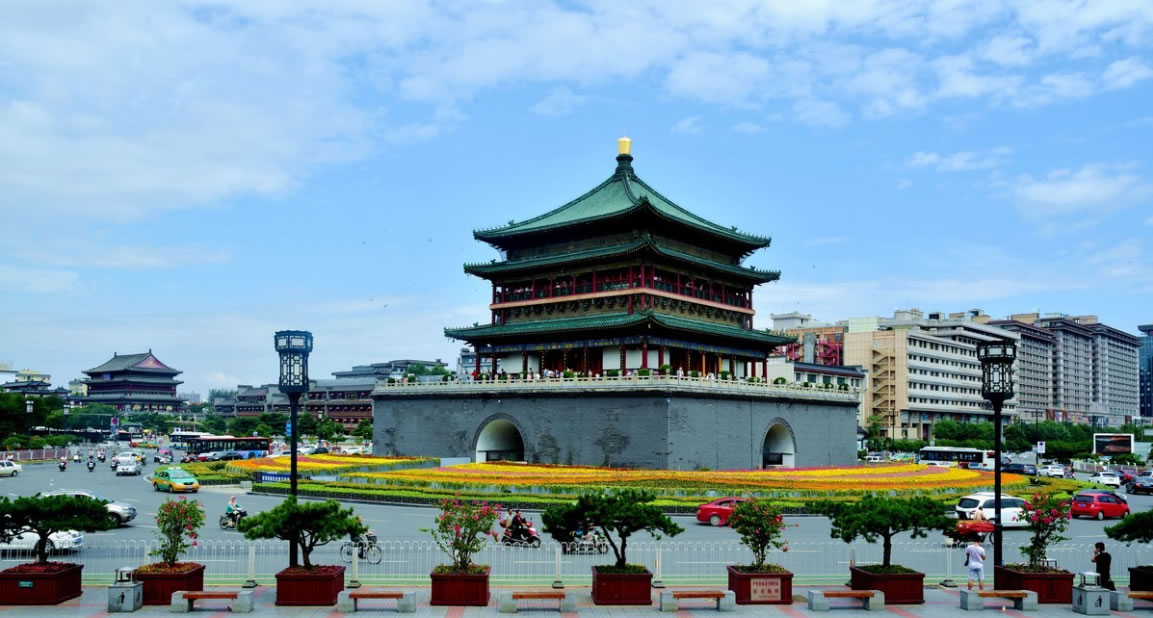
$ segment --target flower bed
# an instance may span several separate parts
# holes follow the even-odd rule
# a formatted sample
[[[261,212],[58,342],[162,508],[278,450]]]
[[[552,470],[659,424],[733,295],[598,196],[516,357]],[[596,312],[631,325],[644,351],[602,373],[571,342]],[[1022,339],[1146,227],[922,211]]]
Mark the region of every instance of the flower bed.
[[[415,490],[470,491],[486,494],[510,494],[580,495],[592,488],[644,487],[665,498],[688,497],[695,499],[719,495],[738,494],[769,498],[798,498],[834,495],[856,496],[893,490],[906,494],[935,495],[982,489],[993,486],[992,473],[974,470],[905,464],[827,468],[803,468],[759,470],[698,471],[623,469],[574,466],[509,464],[494,462],[458,466],[362,473],[345,473],[340,476],[351,481]],[[1027,478],[1008,474],[1003,476],[1006,490],[1027,486]]]
[[[381,457],[365,455],[343,455],[321,454],[319,455],[298,455],[297,460],[298,473],[302,476],[345,473],[357,471],[364,474],[378,473],[384,470],[399,470],[438,466],[440,459],[419,457]],[[289,457],[267,457],[255,459],[229,461],[227,468],[230,472],[249,475],[261,472],[288,473],[292,462]]]

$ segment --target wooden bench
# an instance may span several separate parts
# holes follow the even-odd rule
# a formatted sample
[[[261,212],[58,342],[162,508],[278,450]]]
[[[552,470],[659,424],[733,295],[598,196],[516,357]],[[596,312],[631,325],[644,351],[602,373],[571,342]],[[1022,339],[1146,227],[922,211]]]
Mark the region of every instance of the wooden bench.
[[[177,591],[172,593],[170,605],[170,613],[187,613],[192,611],[195,602],[199,600],[232,600],[230,610],[234,613],[251,613],[254,608],[254,598],[252,589],[231,591]]]
[[[809,589],[808,594],[808,609],[812,611],[829,611],[828,598],[842,598],[857,599],[862,601],[866,610],[871,611],[884,611],[884,592],[877,590],[832,590],[826,591]]]
[[[1110,595],[1110,609],[1116,611],[1133,611],[1134,607],[1133,600],[1153,600],[1153,592],[1143,591],[1130,591],[1126,592],[1118,591],[1112,591]]]
[[[358,611],[358,601],[370,599],[393,599],[397,600],[396,610],[400,613],[414,613],[416,608],[414,591],[385,590],[360,588],[352,590],[344,590],[339,593],[337,599],[336,611],[344,613],[353,613]]]
[[[1014,609],[1022,611],[1038,611],[1038,601],[1036,592],[1025,590],[976,590],[960,589],[960,608],[964,610],[979,611],[985,609],[984,599],[991,598],[1011,599],[1014,605]]]
[[[500,613],[518,613],[517,600],[559,600],[559,609],[562,613],[575,612],[576,608],[575,598],[570,598],[565,591],[525,591],[519,592],[506,591],[498,593],[498,604]]]
[[[678,603],[680,599],[704,599],[715,600],[717,611],[735,611],[735,592],[726,590],[684,590],[678,591],[662,590],[660,594],[660,608],[662,612],[675,612],[679,610]]]

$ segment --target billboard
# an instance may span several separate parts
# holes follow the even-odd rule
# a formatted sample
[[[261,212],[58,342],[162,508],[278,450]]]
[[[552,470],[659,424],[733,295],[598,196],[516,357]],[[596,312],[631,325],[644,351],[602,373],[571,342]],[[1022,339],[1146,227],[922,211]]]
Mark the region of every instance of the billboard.
[[[1093,453],[1103,456],[1109,456],[1125,454],[1129,454],[1133,452],[1134,434],[1093,434],[1094,449]]]

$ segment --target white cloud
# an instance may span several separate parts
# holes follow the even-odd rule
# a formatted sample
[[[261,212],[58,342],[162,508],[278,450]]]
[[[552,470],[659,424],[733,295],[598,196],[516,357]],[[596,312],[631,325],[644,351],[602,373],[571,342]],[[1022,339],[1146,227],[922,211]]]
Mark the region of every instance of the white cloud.
[[[733,132],[745,134],[756,134],[761,132],[764,130],[762,126],[758,124],[749,122],[741,122],[734,125],[731,129]]]
[[[695,116],[690,116],[682,119],[675,124],[670,130],[675,133],[693,135],[703,135],[704,130],[699,121],[699,117]]]
[[[846,125],[852,117],[840,108],[835,102],[813,99],[796,101],[793,107],[793,118],[802,124],[814,127],[837,128]]]
[[[1003,165],[1009,155],[1013,152],[1011,148],[1005,146],[1001,146],[982,152],[963,151],[949,154],[940,154],[933,152],[915,152],[908,161],[909,166],[915,168],[923,168],[930,167],[939,172],[946,172],[969,171],[994,168]]]
[[[914,184],[913,181],[907,178],[903,178],[898,181],[896,188],[899,190],[904,190],[910,187]]]
[[[1033,217],[1068,214],[1091,210],[1123,208],[1147,199],[1153,195],[1153,185],[1126,170],[1126,166],[1109,166],[1098,164],[1089,164],[1075,171],[1066,169],[1053,170],[1043,178],[1037,179],[1029,175],[1020,176],[1012,189],[1025,215]]]
[[[1002,66],[1019,67],[1030,64],[1034,57],[1035,51],[1031,49],[1032,41],[1025,37],[1017,35],[1007,35],[1003,34],[992,37],[981,49],[978,55],[983,59]]]
[[[743,52],[724,54],[709,52],[693,52],[672,64],[664,85],[671,93],[704,102],[732,106],[746,104],[769,73],[769,64],[765,59]]]
[[[588,97],[576,94],[568,88],[563,87],[553,89],[541,100],[532,107],[531,111],[537,114],[547,116],[561,116],[569,114],[587,101]]]
[[[10,293],[14,292],[37,293],[52,293],[68,291],[76,287],[79,281],[79,275],[73,271],[36,268],[29,268],[0,264],[0,288]]]
[[[26,261],[45,265],[121,269],[140,269],[181,267],[190,265],[221,264],[228,262],[231,257],[227,251],[199,246],[148,247],[140,246],[119,246],[101,247],[82,240],[63,244],[50,250],[39,248],[17,250],[16,253]]]
[[[1153,226],[1153,216],[1152,216],[1145,220],[1145,224]]]
[[[1126,88],[1136,83],[1153,77],[1153,69],[1136,57],[1132,57],[1116,61],[1110,64],[1105,70],[1102,77],[1104,84],[1107,88],[1114,89]]]

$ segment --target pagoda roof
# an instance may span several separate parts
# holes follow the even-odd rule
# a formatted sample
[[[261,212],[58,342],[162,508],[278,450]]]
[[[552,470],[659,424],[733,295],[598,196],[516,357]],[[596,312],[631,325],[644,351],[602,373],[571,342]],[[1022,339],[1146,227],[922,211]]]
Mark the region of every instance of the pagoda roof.
[[[772,346],[776,346],[794,342],[794,337],[778,335],[764,331],[751,330],[648,311],[639,311],[632,314],[619,313],[498,325],[485,325],[455,329],[445,329],[445,335],[452,338],[470,341],[548,334],[572,333],[591,330],[598,331],[619,328],[641,327],[647,324],[672,330],[682,331],[709,337],[721,337]]]
[[[499,227],[474,231],[474,238],[499,246],[506,239],[644,212],[663,220],[688,227],[697,232],[703,232],[725,241],[739,245],[743,254],[769,245],[770,238],[738,232],[735,227],[729,228],[714,223],[692,213],[665,197],[637,176],[632,167],[632,156],[623,154],[617,157],[618,167],[613,175],[585,194],[553,210],[528,220]]]
[[[116,354],[102,365],[83,371],[88,374],[99,373],[107,373],[132,370],[137,371],[170,372],[175,375],[181,372],[164,364],[155,357],[151,351],[144,353],[121,355]]]
[[[720,262],[664,246],[647,234],[636,240],[611,246],[520,260],[470,264],[464,266],[465,272],[483,277],[520,271],[543,269],[569,263],[593,261],[626,256],[644,251],[648,251],[664,257],[761,283],[766,283],[779,279],[780,271],[766,271]]]

